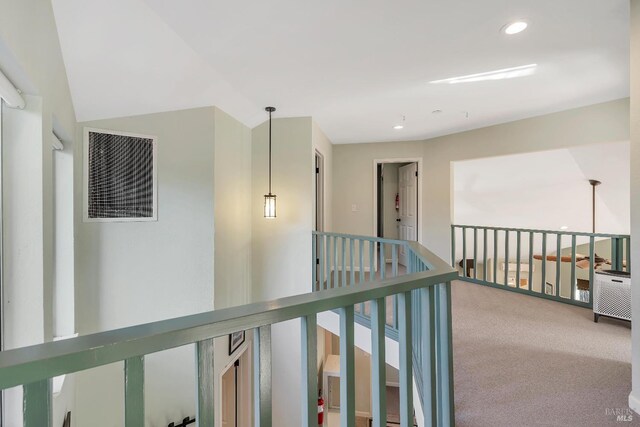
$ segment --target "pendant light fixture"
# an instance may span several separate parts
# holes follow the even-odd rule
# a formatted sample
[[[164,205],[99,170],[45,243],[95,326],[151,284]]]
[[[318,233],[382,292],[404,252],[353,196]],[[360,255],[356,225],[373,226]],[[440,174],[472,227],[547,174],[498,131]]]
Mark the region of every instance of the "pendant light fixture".
[[[271,181],[271,149],[272,145],[271,141],[272,129],[272,114],[276,109],[273,107],[266,107],[265,109],[269,114],[269,168],[268,172],[269,176],[269,192],[264,197],[264,217],[270,219],[276,218],[276,195],[272,194]]]

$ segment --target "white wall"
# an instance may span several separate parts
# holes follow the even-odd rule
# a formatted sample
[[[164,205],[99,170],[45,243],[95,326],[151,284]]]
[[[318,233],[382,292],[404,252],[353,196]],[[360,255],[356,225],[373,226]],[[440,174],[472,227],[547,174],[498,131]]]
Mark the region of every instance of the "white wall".
[[[251,275],[251,187],[251,130],[220,109],[215,108],[215,164],[214,169],[215,195],[214,212],[215,234],[215,308],[223,308],[247,303],[250,299]]]
[[[314,160],[312,138],[312,119],[307,117],[273,119],[272,138],[272,169],[273,173],[272,192],[277,195],[277,219],[267,219],[263,217],[263,197],[268,191],[268,121],[252,130],[252,238],[253,280],[252,297],[253,301],[266,300],[309,292],[311,285],[311,234],[313,218],[313,170]],[[292,408],[300,408],[300,320],[273,325],[272,330],[273,419],[282,427],[301,425],[300,411]]]
[[[640,226],[640,76],[640,0],[631,0],[631,45],[630,49],[631,61],[631,87],[630,91],[631,97],[631,109],[630,114],[631,124],[631,225],[632,265],[636,266],[640,265]],[[634,327],[632,331],[632,392],[629,399],[629,406],[640,414],[640,328]],[[637,321],[640,317],[640,297],[637,291],[640,284],[640,277],[637,273],[632,278],[633,297],[632,306],[632,316]]]
[[[629,141],[586,145],[577,147],[539,152],[453,162],[454,208],[454,223],[465,224],[557,230],[562,226],[567,226],[569,231],[592,231],[592,189],[588,179],[597,179],[603,183],[596,189],[596,231],[604,233],[629,234],[629,168]]]
[[[250,301],[251,283],[251,173],[251,130],[223,111],[215,107],[214,214],[213,218],[214,224],[214,307],[217,309],[245,304]],[[218,337],[214,342],[214,377],[218,379],[242,351],[242,347],[230,357],[228,353],[229,337]],[[215,408],[221,408],[220,382],[216,380],[214,392]],[[252,334],[250,330],[246,334],[244,347],[250,346]],[[222,411],[216,411],[217,423],[221,423]]]
[[[26,111],[14,111],[6,113],[16,120],[14,130],[21,132],[13,142],[29,142],[19,150],[31,150],[31,175],[26,182],[18,169],[14,177],[21,185],[30,186],[30,192],[20,196],[21,205],[15,204],[19,200],[13,199],[10,209],[16,213],[21,210],[27,214],[16,221],[32,220],[29,230],[22,228],[9,230],[11,224],[5,223],[5,231],[15,232],[20,230],[17,241],[5,240],[5,253],[11,252],[32,266],[32,270],[4,281],[10,287],[19,287],[22,293],[26,292],[37,297],[22,301],[25,305],[18,308],[16,298],[10,303],[30,319],[20,323],[14,323],[19,319],[7,319],[7,329],[19,331],[21,338],[9,345],[39,342],[53,339],[53,205],[51,133],[54,123],[71,135],[75,132],[76,121],[59,44],[51,2],[39,0],[7,0],[2,2],[2,12],[0,16],[0,69],[25,94],[34,96],[28,98]],[[64,394],[54,398],[53,425],[61,425],[64,412],[73,409],[73,399]],[[17,397],[14,419],[8,416],[7,421],[19,425],[21,401]],[[11,143],[12,135],[8,134],[4,137],[5,142]],[[11,178],[5,170],[5,183]],[[20,255],[11,249],[20,247]],[[28,121],[30,126],[20,129]],[[21,269],[19,262],[15,267]]]
[[[154,222],[130,222],[82,223],[82,143],[76,150],[76,218],[77,248],[76,259],[78,332],[85,334],[211,310],[214,306],[214,141],[214,107],[81,123],[84,126],[158,136],[158,220]],[[145,369],[146,390],[145,394],[147,424],[162,425],[195,414],[194,391],[194,355],[192,345],[147,357]],[[122,377],[121,363],[79,375],[76,422],[80,425],[104,426],[121,425],[123,405],[121,393]],[[82,128],[76,137],[81,140]]]
[[[615,101],[461,133],[422,141],[334,145],[334,231],[370,235],[373,229],[373,160],[377,158],[391,159],[396,158],[423,157],[424,161],[422,183],[422,209],[423,227],[418,240],[445,260],[450,258],[450,226],[452,219],[452,193],[451,162],[461,160],[538,151],[597,143],[629,140],[629,100],[623,99]],[[350,210],[354,203],[358,208],[355,213]]]

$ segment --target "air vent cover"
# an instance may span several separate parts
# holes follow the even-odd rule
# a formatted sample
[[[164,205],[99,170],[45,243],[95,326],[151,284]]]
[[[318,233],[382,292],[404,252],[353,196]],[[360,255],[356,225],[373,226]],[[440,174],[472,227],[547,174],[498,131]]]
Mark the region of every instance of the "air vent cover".
[[[85,156],[85,180],[84,184],[85,200],[84,221],[157,221],[157,198],[156,137],[105,130],[85,128],[84,148]]]

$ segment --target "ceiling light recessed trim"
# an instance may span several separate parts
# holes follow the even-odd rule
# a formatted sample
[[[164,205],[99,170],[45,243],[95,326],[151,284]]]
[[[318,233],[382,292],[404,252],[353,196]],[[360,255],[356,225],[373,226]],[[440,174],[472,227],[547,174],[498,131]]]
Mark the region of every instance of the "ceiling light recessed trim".
[[[502,69],[479,73],[461,76],[437,80],[431,81],[430,84],[451,84],[466,83],[488,81],[501,80],[528,76],[534,74],[538,64],[528,64],[526,65],[513,67]]]
[[[521,20],[520,20],[509,23],[502,27],[502,32],[508,35],[514,35],[522,32],[527,29],[528,25],[529,25],[527,21]]]
[[[393,126],[393,129],[398,130],[400,130],[404,128],[404,126],[402,125],[397,125]]]

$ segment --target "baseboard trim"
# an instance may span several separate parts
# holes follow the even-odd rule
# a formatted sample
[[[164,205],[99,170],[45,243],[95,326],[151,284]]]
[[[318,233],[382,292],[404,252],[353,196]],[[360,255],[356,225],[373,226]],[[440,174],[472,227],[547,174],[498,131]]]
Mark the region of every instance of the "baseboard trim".
[[[640,398],[632,391],[629,396],[629,408],[633,410],[635,412],[639,414],[640,414]]]

